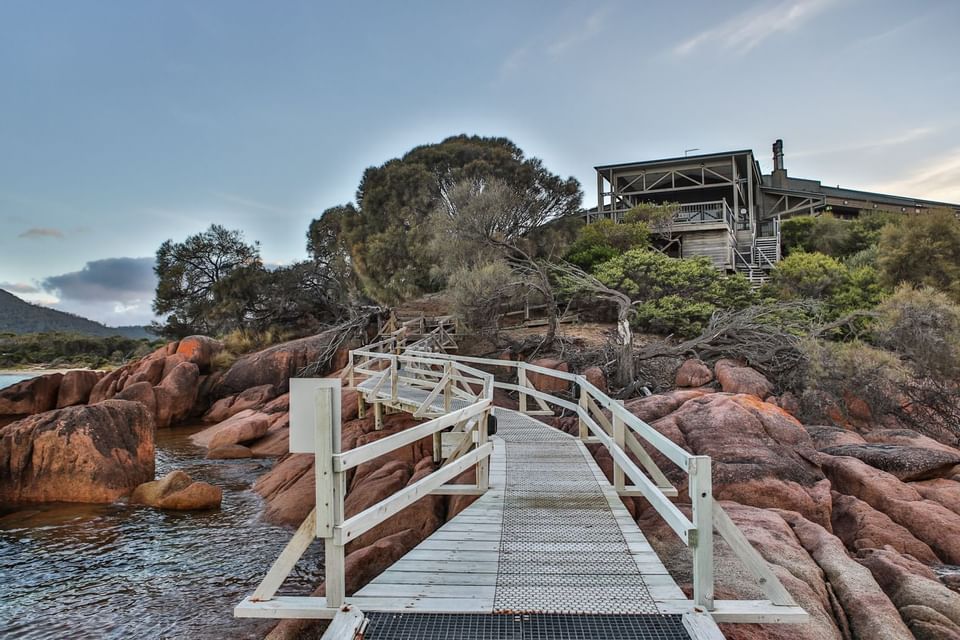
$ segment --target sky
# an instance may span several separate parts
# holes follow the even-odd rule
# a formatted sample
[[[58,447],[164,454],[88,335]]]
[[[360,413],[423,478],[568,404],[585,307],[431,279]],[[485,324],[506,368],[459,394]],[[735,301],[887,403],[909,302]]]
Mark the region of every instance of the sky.
[[[582,181],[586,207],[595,203],[595,165],[746,148],[754,149],[765,172],[770,170],[772,141],[783,138],[789,175],[850,187],[960,203],[960,1],[842,0],[611,2],[356,2],[208,0],[199,1],[2,0],[0,4],[0,286],[26,299],[116,325],[148,322],[154,284],[152,255],[165,239],[179,241],[216,223],[242,230],[248,240],[259,240],[265,263],[282,264],[304,258],[306,228],[325,208],[352,201],[363,170],[424,144],[462,133],[508,137],[554,172]]]

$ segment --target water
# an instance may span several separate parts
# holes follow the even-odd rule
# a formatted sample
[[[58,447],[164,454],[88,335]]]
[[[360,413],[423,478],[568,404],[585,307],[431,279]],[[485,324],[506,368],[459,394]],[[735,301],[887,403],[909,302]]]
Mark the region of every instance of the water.
[[[0,637],[7,639],[86,638],[262,638],[273,621],[232,618],[232,607],[254,589],[293,532],[260,521],[263,502],[249,487],[273,462],[268,460],[204,461],[204,450],[194,447],[187,438],[196,428],[158,430],[157,476],[181,468],[192,477],[224,488],[222,510],[209,512],[165,512],[145,507],[130,507],[123,504],[103,505],[48,504],[0,514]],[[321,580],[322,545],[314,545],[282,588],[281,593],[307,595]]]
[[[9,373],[0,373],[0,389],[2,389],[22,381],[35,377],[38,374],[32,373],[15,374]]]

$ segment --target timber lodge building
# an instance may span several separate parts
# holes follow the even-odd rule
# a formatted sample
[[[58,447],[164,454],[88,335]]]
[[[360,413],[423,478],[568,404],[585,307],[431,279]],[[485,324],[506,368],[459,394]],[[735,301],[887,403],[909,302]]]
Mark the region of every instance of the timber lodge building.
[[[843,218],[855,217],[862,210],[889,210],[907,213],[933,208],[951,208],[960,213],[960,205],[891,195],[824,186],[820,181],[789,177],[784,166],[782,139],[773,144],[773,172],[763,175],[752,150],[745,150],[594,167],[597,173],[598,206],[584,213],[589,222],[608,217],[618,221],[634,206],[643,203],[679,203],[671,230],[677,246],[674,254],[680,257],[708,256],[719,269],[742,272],[755,282],[764,280],[767,272],[781,258],[779,225],[781,219],[792,216],[828,212]]]

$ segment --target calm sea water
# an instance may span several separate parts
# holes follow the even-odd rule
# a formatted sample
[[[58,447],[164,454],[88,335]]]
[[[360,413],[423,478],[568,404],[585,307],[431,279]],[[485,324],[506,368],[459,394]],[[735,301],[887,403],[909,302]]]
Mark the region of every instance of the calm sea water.
[[[223,509],[211,512],[179,513],[122,505],[51,504],[0,513],[0,637],[5,639],[100,638],[262,638],[273,622],[232,618],[232,607],[254,589],[293,532],[261,522],[262,500],[248,488],[273,462],[265,460],[208,461],[187,439],[196,428],[158,430],[157,476],[179,468],[195,478],[224,488]],[[282,588],[282,593],[306,595],[321,581],[322,545],[314,545]]]
[[[32,373],[27,373],[21,374],[0,374],[0,390],[21,381],[35,377],[36,374]]]

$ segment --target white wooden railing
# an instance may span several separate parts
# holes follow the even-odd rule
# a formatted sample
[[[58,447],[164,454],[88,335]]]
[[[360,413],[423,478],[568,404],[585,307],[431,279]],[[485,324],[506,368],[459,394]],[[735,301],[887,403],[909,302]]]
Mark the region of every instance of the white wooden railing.
[[[448,329],[441,323],[415,343],[404,347],[405,327],[387,331],[388,336],[364,348],[351,351],[348,367],[343,376],[358,393],[359,411],[373,404],[376,428],[381,428],[384,410],[403,410],[428,421],[348,451],[341,451],[341,427],[331,408],[335,401],[331,388],[320,388],[315,396],[316,505],[252,596],[234,610],[241,616],[330,618],[356,622],[356,611],[344,604],[346,578],[344,574],[345,545],[428,494],[483,494],[489,487],[489,462],[492,451],[488,428],[495,388],[518,393],[520,412],[529,415],[553,415],[556,406],[578,417],[578,438],[605,446],[614,462],[613,483],[618,495],[644,497],[692,552],[693,604],[709,611],[735,612],[739,622],[777,622],[778,607],[798,621],[796,604],[781,582],[713,497],[711,458],[691,454],[629,411],[582,376],[522,362],[450,355],[442,350]],[[344,508],[348,472],[362,464],[431,436],[437,470],[360,512],[346,518]],[[326,599],[323,606],[297,603],[310,598],[275,598],[276,592],[312,540],[323,537],[325,546]],[[754,577],[768,601],[717,601],[714,597],[714,533],[719,534]],[[672,500],[679,493],[649,453],[655,451],[686,474],[692,514],[688,517]],[[538,390],[530,381],[530,374],[561,380],[572,388],[566,398]],[[471,365],[516,372],[509,382],[497,381],[494,375]],[[448,483],[473,467],[476,473],[473,485]]]
[[[620,402],[611,398],[581,375],[546,368],[522,362],[486,359],[437,353],[407,352],[412,356],[467,363],[490,367],[508,367],[516,370],[516,382],[494,382],[493,387],[519,393],[519,411],[529,415],[555,415],[550,405],[567,410],[578,418],[580,439],[588,443],[599,443],[609,451],[614,464],[614,485],[620,496],[637,496],[645,498],[676,534],[693,552],[693,587],[695,604],[709,610],[714,610],[713,541],[715,532],[729,544],[733,551],[757,580],[759,586],[773,606],[795,607],[796,603],[762,557],[753,547],[720,506],[714,502],[712,491],[712,469],[710,457],[691,454],[626,409]],[[657,451],[687,475],[687,489],[691,505],[690,518],[669,499],[677,497],[678,492],[647,451]],[[564,381],[577,387],[571,399],[561,398],[536,389],[529,381],[530,372]],[[537,406],[530,408],[531,398]]]

